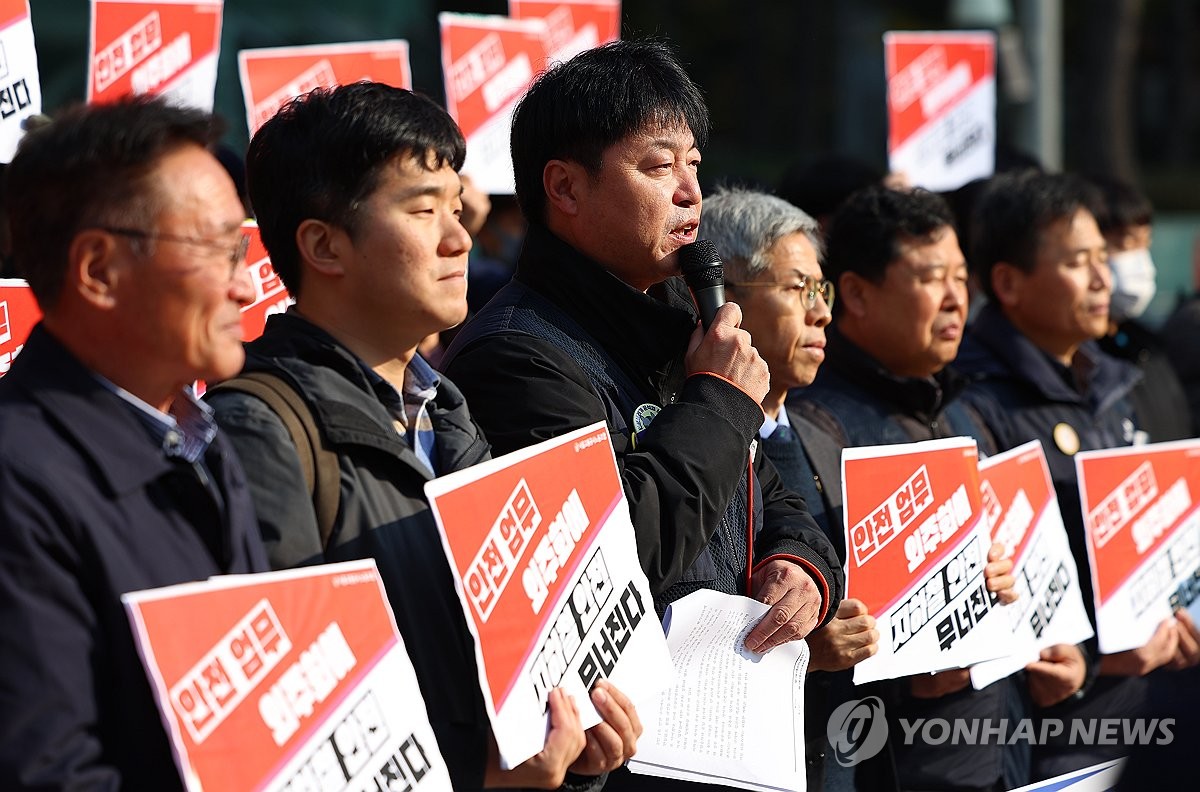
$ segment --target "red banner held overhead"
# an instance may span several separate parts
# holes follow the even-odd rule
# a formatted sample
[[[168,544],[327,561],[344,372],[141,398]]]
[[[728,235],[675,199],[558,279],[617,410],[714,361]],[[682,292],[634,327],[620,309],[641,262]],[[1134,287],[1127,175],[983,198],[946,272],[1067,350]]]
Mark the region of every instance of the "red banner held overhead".
[[[127,95],[165,94],[181,104],[211,111],[213,106],[223,7],[223,0],[92,0],[91,33],[89,43],[87,102],[110,102]]]
[[[412,82],[408,44],[404,39],[242,50],[238,54],[239,75],[246,109],[248,130],[251,135],[287,102],[317,87],[329,87],[367,80],[412,90]]]
[[[548,66],[545,22],[537,19],[514,20],[503,17],[444,13],[439,15],[442,60],[448,110],[459,125],[467,141],[467,157],[463,170],[482,191],[495,194],[512,194],[514,190],[509,134],[513,107],[537,74]]]
[[[546,43],[550,59],[557,61],[565,60],[583,51],[620,38],[621,7],[620,0],[509,0],[510,17],[514,19],[542,19],[547,25]]]

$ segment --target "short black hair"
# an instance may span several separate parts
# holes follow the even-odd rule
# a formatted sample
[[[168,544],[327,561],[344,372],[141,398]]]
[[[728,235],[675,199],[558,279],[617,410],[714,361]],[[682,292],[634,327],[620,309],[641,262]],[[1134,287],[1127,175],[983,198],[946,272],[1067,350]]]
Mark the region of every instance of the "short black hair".
[[[161,98],[141,96],[101,105],[74,105],[63,110],[51,122],[38,125],[24,136],[7,171],[7,213],[10,225],[13,261],[17,274],[27,280],[43,312],[55,306],[62,292],[72,240],[84,228],[113,224],[138,227],[155,221],[162,197],[147,178],[162,157],[188,142],[211,149],[224,129],[218,118],[199,110],[172,105]]]
[[[1100,201],[1092,210],[1101,232],[1107,234],[1138,226],[1151,225],[1153,218],[1153,208],[1148,198],[1140,191],[1128,183],[1110,178],[1094,177],[1089,179],[1096,188]]]
[[[868,186],[881,183],[886,174],[882,169],[856,158],[838,154],[826,154],[803,166],[794,165],[785,171],[779,185],[778,195],[818,219],[833,215],[846,199],[855,192]]]
[[[331,88],[318,88],[289,102],[256,132],[247,151],[246,172],[248,190],[262,238],[275,270],[293,297],[299,296],[301,265],[294,235],[305,219],[317,219],[355,233],[357,206],[376,189],[382,169],[399,156],[410,156],[422,167],[433,170],[449,165],[457,172],[465,159],[465,141],[459,128],[442,107],[426,97],[404,89],[373,82],[362,82]]]
[[[516,194],[525,218],[531,222],[544,222],[546,202],[542,177],[547,162],[557,159],[579,163],[592,175],[599,172],[603,150],[632,134],[657,126],[687,125],[700,149],[707,145],[710,118],[702,95],[668,46],[661,42],[620,40],[587,50],[539,75],[517,105],[512,121],[511,144]]]
[[[1027,273],[1033,272],[1041,233],[1056,222],[1071,219],[1081,208],[1090,212],[1100,200],[1095,187],[1077,175],[1026,170],[1022,172],[1003,174],[992,179],[977,202],[972,220],[971,262],[978,270],[979,280],[990,300],[996,298],[991,281],[991,273],[996,263],[1005,262]]]
[[[872,185],[852,194],[835,214],[828,230],[825,266],[826,277],[835,281],[845,272],[853,272],[874,283],[880,283],[885,279],[888,266],[902,254],[901,245],[913,240],[933,240],[941,228],[954,227],[954,216],[945,200],[938,194],[922,189],[898,191],[879,185]]]

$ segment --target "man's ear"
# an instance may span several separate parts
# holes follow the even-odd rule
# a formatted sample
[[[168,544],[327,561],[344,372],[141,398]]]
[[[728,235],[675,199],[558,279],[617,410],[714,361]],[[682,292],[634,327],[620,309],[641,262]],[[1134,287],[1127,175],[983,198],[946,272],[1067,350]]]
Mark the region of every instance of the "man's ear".
[[[117,305],[118,290],[122,277],[127,273],[129,264],[128,258],[119,256],[116,241],[110,233],[97,229],[84,229],[75,236],[68,248],[68,265],[62,286],[63,292],[71,291],[76,293],[86,302],[102,310],[110,310]]]
[[[588,176],[584,168],[577,163],[560,160],[552,160],[546,163],[543,173],[543,186],[549,206],[561,213],[570,216],[577,216],[579,209],[579,199]]]
[[[836,298],[842,309],[849,315],[856,317],[864,317],[870,309],[869,290],[870,282],[857,273],[848,271],[840,275],[837,282]]]
[[[1011,308],[1016,306],[1020,303],[1027,274],[1009,262],[998,262],[993,265],[990,274],[991,286],[997,300],[1002,307]]]
[[[326,222],[310,218],[302,221],[298,226],[295,237],[302,268],[311,267],[320,274],[335,277],[344,275],[348,258],[352,252],[352,245],[347,232]]]

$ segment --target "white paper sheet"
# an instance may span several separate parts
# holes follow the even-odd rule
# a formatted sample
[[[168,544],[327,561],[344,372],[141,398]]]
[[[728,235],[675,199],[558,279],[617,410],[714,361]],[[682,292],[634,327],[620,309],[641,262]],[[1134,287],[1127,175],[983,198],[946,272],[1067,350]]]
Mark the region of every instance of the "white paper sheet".
[[[804,684],[810,653],[804,641],[789,642],[762,655],[744,649],[744,637],[770,607],[748,598],[702,589],[672,604],[663,623],[676,672],[676,684],[662,693],[656,703],[639,709],[645,730],[629,767],[632,772],[654,776],[720,784],[752,790],[806,790],[803,724]]]

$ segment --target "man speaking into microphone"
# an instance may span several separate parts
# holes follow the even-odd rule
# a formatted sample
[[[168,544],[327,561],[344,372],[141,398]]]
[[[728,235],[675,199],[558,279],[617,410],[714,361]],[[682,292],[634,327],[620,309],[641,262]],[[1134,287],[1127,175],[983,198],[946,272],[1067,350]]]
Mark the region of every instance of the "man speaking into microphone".
[[[786,489],[753,441],[764,419],[759,403],[768,390],[769,371],[740,325],[740,308],[730,302],[719,307],[707,331],[699,325],[694,304],[680,275],[679,249],[698,240],[701,201],[697,172],[710,125],[700,92],[664,44],[620,40],[580,54],[540,75],[515,110],[511,139],[517,198],[530,227],[514,278],[460,333],[447,353],[445,369],[465,394],[496,453],[508,452],[604,419],[608,424],[637,536],[639,555],[661,613],[668,603],[701,588],[750,595],[773,606],[745,642],[758,652],[804,636],[835,613],[844,581],[835,553],[798,496]]]

